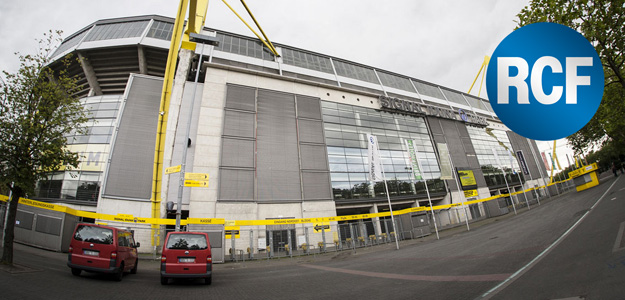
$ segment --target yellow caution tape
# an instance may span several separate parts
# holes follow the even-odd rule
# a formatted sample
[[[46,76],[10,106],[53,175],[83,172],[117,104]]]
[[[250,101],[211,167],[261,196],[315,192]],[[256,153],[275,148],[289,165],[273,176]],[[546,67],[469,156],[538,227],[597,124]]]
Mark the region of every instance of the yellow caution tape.
[[[365,219],[384,217],[391,216],[390,212],[382,212],[367,214],[314,218],[284,219],[252,220],[226,220],[222,218],[189,218],[185,220],[181,220],[181,225],[197,224],[202,225],[248,226],[281,225],[318,223],[327,222],[336,222]],[[110,221],[141,224],[166,225],[175,225],[176,219],[149,218],[136,217],[125,214],[111,215],[78,210],[66,206],[22,198],[20,198],[19,204],[65,213],[76,216],[106,221]],[[439,210],[466,205],[470,205],[528,192],[546,187],[542,186],[508,194],[497,195],[482,199],[450,204],[434,206],[430,209],[428,206],[414,207],[396,211],[395,210],[394,215],[401,215],[409,213],[434,210]],[[9,201],[8,196],[0,195],[0,201],[5,202]],[[548,186],[555,185],[556,181],[547,185]],[[561,183],[571,179],[556,182]]]

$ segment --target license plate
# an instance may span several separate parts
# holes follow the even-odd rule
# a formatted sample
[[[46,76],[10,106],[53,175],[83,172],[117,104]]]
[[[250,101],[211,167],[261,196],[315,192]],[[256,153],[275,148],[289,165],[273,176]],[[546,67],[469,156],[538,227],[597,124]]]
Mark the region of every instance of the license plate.
[[[190,258],[184,257],[186,258],[179,258],[179,262],[182,263],[193,263],[195,262],[195,258]]]
[[[84,255],[95,256],[99,256],[99,251],[88,250],[84,250]]]

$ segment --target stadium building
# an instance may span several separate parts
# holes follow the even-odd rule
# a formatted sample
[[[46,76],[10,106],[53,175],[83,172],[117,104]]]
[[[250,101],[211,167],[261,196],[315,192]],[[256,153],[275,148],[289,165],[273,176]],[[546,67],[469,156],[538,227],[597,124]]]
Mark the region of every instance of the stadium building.
[[[218,38],[219,46],[198,45],[184,74],[179,65],[169,110],[163,168],[180,165],[186,155],[186,172],[209,173],[209,187],[181,187],[180,173],[163,175],[162,186],[161,218],[175,218],[176,204],[181,197],[182,218],[223,218],[227,220],[252,220],[323,217],[375,213],[390,210],[384,182],[370,182],[367,155],[367,133],[377,137],[392,210],[429,205],[426,184],[433,205],[451,204],[519,190],[543,185],[546,174],[536,143],[512,132],[498,120],[487,100],[422,80],[350,61],[281,44],[274,44],[281,57],[275,57],[256,38],[205,28],[203,34]],[[53,55],[53,66],[69,53],[74,56],[69,73],[78,76],[80,88],[78,95],[90,113],[89,134],[68,136],[71,149],[84,155],[79,168],[62,170],[39,184],[34,199],[104,214],[124,214],[149,218],[152,211],[151,193],[156,130],[164,75],[174,19],[152,15],[96,21],[66,38]],[[521,196],[471,205],[457,214],[461,220],[507,213],[511,200],[518,204],[536,201],[535,193],[526,193],[527,200]],[[405,140],[414,140],[424,180],[414,179]],[[456,215],[441,214],[440,225],[449,224]],[[377,233],[388,231],[379,221],[371,223]],[[138,238],[149,246],[149,233]],[[440,179],[445,174],[452,174],[450,179]]]

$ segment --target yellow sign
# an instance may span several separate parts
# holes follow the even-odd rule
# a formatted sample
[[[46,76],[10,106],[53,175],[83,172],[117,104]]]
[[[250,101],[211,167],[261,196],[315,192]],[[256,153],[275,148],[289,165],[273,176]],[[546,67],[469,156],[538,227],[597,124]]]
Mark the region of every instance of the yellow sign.
[[[175,166],[167,168],[166,167],[165,174],[169,174],[176,173],[180,172],[181,168],[181,165],[176,165],[178,166]]]
[[[194,180],[185,180],[184,182],[184,186],[191,187],[207,187],[209,186],[209,182],[208,181]]]
[[[478,195],[478,191],[476,190],[465,190],[464,193],[465,197],[468,198],[473,197],[477,197]]]
[[[462,186],[473,186],[477,185],[475,177],[472,170],[458,170],[458,173]]]
[[[330,231],[330,223],[328,222],[318,222],[314,223],[314,231],[318,233],[319,232],[325,231],[326,232]]]
[[[208,181],[209,179],[209,174],[207,173],[185,173],[185,179],[188,180],[193,180]]]
[[[234,233],[235,240],[236,238],[237,240],[240,236],[240,226],[226,226],[224,227],[225,233],[225,239],[232,239],[232,234]]]

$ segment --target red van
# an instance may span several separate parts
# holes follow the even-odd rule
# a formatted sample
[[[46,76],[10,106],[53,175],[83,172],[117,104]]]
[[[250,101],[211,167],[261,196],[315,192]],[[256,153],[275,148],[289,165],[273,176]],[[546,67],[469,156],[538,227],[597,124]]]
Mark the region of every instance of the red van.
[[[108,226],[81,223],[77,225],[69,247],[68,260],[67,264],[71,269],[73,275],[79,276],[83,270],[89,272],[107,273],[112,274],[117,281],[121,281],[124,272],[136,273],[138,265],[138,257],[136,248],[141,245],[135,242],[132,232],[126,230]]]
[[[212,278],[212,254],[208,234],[200,232],[168,232],[163,246],[161,260],[161,285],[167,285],[170,278],[203,278],[206,285],[211,284]]]

